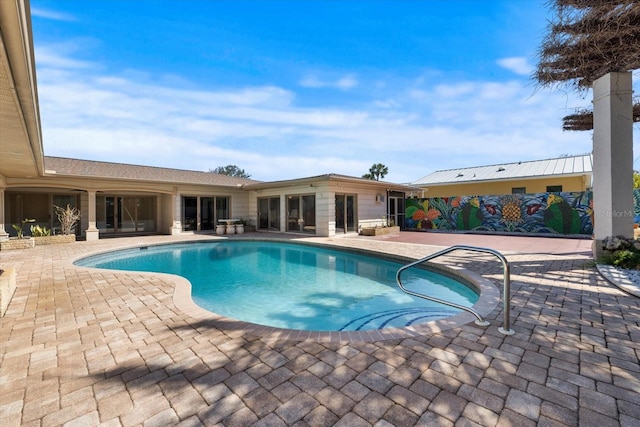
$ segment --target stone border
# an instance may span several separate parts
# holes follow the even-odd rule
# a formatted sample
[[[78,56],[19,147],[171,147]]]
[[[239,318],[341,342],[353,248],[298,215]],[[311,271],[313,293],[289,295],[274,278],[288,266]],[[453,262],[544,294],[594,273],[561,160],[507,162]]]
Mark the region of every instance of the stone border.
[[[606,279],[613,285],[634,296],[640,297],[640,286],[631,281],[625,273],[619,269],[613,266],[609,265],[600,264],[596,264],[596,267],[600,274]]]

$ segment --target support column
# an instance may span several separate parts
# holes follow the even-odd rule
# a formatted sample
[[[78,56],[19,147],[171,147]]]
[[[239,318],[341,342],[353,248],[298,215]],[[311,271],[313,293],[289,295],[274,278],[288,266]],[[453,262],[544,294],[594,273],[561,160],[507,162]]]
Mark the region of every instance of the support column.
[[[181,218],[181,197],[179,193],[171,196],[172,200],[172,208],[170,213],[172,217],[172,225],[169,231],[171,235],[178,235],[182,233],[182,226],[180,218]]]
[[[6,222],[5,213],[5,187],[0,187],[0,241],[8,240],[9,236],[5,229],[5,220]]]
[[[593,85],[594,109],[593,160],[594,242],[595,244],[610,236],[622,236],[626,238],[633,238],[634,209],[633,204],[633,144],[632,95],[632,76],[629,71],[619,73],[610,73],[596,80]],[[598,252],[594,249],[594,256]]]
[[[96,225],[96,191],[87,191],[88,197],[88,227],[85,231],[86,241],[94,241],[99,240],[99,231]]]

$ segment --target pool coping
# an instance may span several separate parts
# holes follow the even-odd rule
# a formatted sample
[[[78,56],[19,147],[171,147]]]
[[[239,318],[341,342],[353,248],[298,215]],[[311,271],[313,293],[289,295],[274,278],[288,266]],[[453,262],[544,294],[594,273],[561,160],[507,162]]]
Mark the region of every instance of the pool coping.
[[[199,328],[204,324],[226,330],[240,332],[268,339],[325,342],[375,342],[383,340],[401,339],[410,337],[430,335],[469,324],[483,328],[492,326],[481,326],[473,323],[476,319],[471,313],[463,312],[444,319],[434,320],[405,327],[358,331],[312,331],[272,327],[226,317],[198,306],[193,300],[191,293],[192,286],[188,279],[178,275],[165,273],[108,269],[114,272],[152,277],[161,277],[174,285],[173,302],[178,310],[193,319],[192,325]],[[447,266],[431,263],[428,268],[442,274],[447,275],[475,288],[479,293],[479,299],[471,308],[485,319],[497,307],[501,299],[499,290],[491,281],[474,272],[455,266]],[[185,243],[192,244],[229,240],[212,238],[197,241],[181,240],[168,243],[126,245],[120,248],[98,251],[80,256],[71,261],[73,267],[90,270],[104,270],[96,268],[81,266],[74,264],[81,259],[116,251],[153,246],[162,246]],[[327,247],[337,250],[365,254],[398,262],[411,262],[415,259],[368,250],[348,248],[324,242],[297,242],[288,244],[299,244],[320,247]],[[283,242],[279,239],[259,238],[238,239],[249,240]]]

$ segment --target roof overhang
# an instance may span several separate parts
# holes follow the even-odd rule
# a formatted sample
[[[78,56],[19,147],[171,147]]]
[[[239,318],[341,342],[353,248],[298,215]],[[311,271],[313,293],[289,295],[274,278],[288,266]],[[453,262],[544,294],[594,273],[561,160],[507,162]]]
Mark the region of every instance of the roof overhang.
[[[415,184],[420,186],[418,187],[422,189],[428,187],[449,186],[456,185],[483,184],[490,183],[514,181],[524,181],[546,179],[568,178],[577,177],[585,177],[590,180],[593,174],[592,172],[582,172],[580,173],[548,175],[517,176],[495,179],[466,179],[458,181],[452,181]]]
[[[244,185],[244,189],[253,191],[257,190],[268,189],[283,188],[317,183],[332,182],[346,183],[364,188],[374,188],[378,189],[383,188],[389,191],[409,192],[422,190],[419,187],[374,180],[346,176],[334,174],[328,174],[311,177],[269,182],[263,182],[252,184]]]
[[[35,177],[44,174],[44,158],[40,124],[33,43],[30,15],[30,8],[28,0],[1,0],[0,5],[0,168],[0,175],[7,177]]]

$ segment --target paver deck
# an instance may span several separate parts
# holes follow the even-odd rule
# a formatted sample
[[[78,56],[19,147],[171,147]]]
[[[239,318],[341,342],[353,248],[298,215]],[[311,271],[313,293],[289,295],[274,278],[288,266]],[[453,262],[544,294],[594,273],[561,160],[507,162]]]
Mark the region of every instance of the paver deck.
[[[618,289],[599,274],[590,258],[589,241],[547,239],[543,241],[484,237],[481,242],[457,237],[444,242],[434,234],[403,233],[397,238],[310,238],[316,242],[374,250],[417,258],[438,250],[444,245],[463,243],[503,250],[511,265],[512,293],[512,327],[516,334],[507,336],[497,332],[502,323],[501,304],[488,315],[489,327],[466,324],[430,334],[376,341],[320,341],[316,339],[283,339],[279,333],[248,333],[235,322],[212,322],[195,317],[174,304],[175,281],[170,276],[84,269],[72,265],[72,259],[90,253],[141,244],[213,238],[209,236],[121,238],[0,252],[0,266],[16,266],[18,287],[6,315],[0,319],[0,425],[157,426],[163,425],[296,426],[408,426],[412,425],[465,426],[590,426],[640,426],[640,299]],[[477,272],[501,287],[502,265],[485,255],[464,254],[442,258],[444,263]]]

